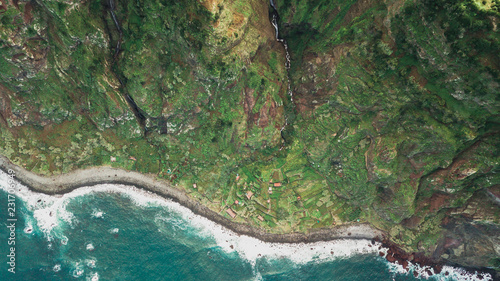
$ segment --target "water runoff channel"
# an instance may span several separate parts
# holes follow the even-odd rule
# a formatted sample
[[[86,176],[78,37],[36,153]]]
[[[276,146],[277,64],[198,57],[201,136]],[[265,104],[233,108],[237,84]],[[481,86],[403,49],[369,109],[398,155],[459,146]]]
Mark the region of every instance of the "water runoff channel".
[[[287,93],[290,97],[290,101],[293,105],[293,93],[291,89],[290,76],[291,57],[289,51],[288,45],[285,39],[279,37],[279,25],[278,27],[279,15],[274,0],[270,0],[271,11],[270,12],[270,20],[275,30],[275,39],[282,44],[284,48],[286,57],[285,66],[287,74]],[[108,0],[108,10],[114,23],[119,35],[116,45],[115,51],[113,56],[116,62],[120,51],[123,38],[123,33],[119,22],[114,11],[116,8],[114,0]],[[130,95],[127,92],[123,93],[126,100],[133,111],[141,127],[146,130],[145,122],[146,118],[143,113]],[[285,146],[286,140],[283,132],[291,122],[288,118],[287,114],[285,114],[285,122],[280,130],[283,143],[280,149],[281,151]],[[115,74],[123,88],[125,84],[117,73]]]
[[[272,24],[275,30],[275,36],[276,40],[282,44],[284,48],[286,57],[285,66],[287,74],[287,93],[290,97],[290,101],[293,105],[293,93],[291,89],[290,75],[291,59],[288,46],[287,41],[279,36],[279,24],[278,26],[279,16],[274,0],[270,0],[270,4],[271,8],[270,15],[271,24]],[[280,130],[282,139],[284,141],[280,149],[280,152],[285,146],[286,140],[283,132],[290,123],[287,114],[285,114],[285,122]]]

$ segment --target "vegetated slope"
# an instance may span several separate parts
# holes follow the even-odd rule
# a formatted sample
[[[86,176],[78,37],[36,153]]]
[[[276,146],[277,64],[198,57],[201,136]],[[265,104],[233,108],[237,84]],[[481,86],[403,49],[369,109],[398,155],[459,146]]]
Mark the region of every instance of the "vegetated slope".
[[[499,265],[499,151],[500,43],[498,2],[450,1],[368,1],[280,1],[278,7],[283,35],[288,41],[292,57],[292,82],[299,117],[295,123],[295,138],[305,146],[308,160],[319,174],[326,178],[336,196],[347,199],[351,207],[373,224],[390,231],[391,239],[408,251],[419,251],[455,262],[472,265]]]
[[[274,30],[268,23],[268,7],[257,2],[237,3],[182,1],[86,1],[82,2],[52,1],[34,1],[25,3],[2,2],[1,55],[1,88],[2,152],[15,162],[39,173],[61,173],[75,168],[97,165],[111,165],[157,174],[168,179],[183,177],[185,173],[198,178],[198,171],[214,170],[218,174],[226,155],[247,156],[266,146],[279,148],[281,142],[280,129],[284,122],[282,100],[286,93],[284,57],[281,45],[274,40]]]
[[[177,185],[196,199],[231,219],[226,210],[230,207],[237,216],[233,220],[281,233],[353,222],[368,222],[390,233],[390,239],[411,252],[419,251],[466,265],[485,266],[498,261],[499,229],[498,127],[499,57],[497,5],[462,1],[277,1],[281,34],[288,42],[292,57],[291,74],[293,101],[288,97],[284,47],[275,40],[266,1],[123,1],[63,1],[1,2],[0,15],[0,154],[36,173],[55,174],[95,165],[109,165],[156,175]]]

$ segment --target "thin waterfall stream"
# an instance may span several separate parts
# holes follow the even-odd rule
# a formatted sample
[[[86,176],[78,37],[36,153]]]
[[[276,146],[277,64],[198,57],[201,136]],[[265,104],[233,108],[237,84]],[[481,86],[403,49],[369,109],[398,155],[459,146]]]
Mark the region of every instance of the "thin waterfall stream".
[[[293,93],[291,89],[291,87],[289,73],[290,68],[291,64],[291,59],[290,54],[288,49],[288,45],[285,39],[279,37],[279,28],[278,23],[279,15],[276,8],[273,0],[270,0],[270,4],[273,9],[271,22],[275,30],[275,36],[277,41],[281,43],[284,47],[286,55],[286,60],[285,65],[287,72],[287,77],[288,93],[291,99],[292,102],[293,100]]]
[[[283,38],[279,38],[279,24],[278,26],[279,15],[277,9],[273,0],[270,0],[270,5],[272,9],[271,14],[272,15],[271,22],[275,30],[275,34],[276,40],[282,44],[284,48],[286,57],[285,66],[287,73],[287,93],[290,97],[290,102],[293,103],[293,92],[291,88],[290,76],[291,58],[288,47],[287,41]],[[284,148],[286,141],[284,136],[283,131],[289,124],[288,116],[285,114],[285,123],[280,130],[282,138],[284,142],[281,147],[280,151]]]
[[[112,71],[120,83],[122,87],[122,94],[131,109],[136,117],[139,125],[146,133],[147,129],[145,125],[147,119],[143,112],[136,103],[130,94],[126,90],[126,85],[120,75],[114,71]],[[116,44],[116,48],[113,57],[114,60],[113,63],[116,64],[118,60],[118,56],[121,50],[121,46],[123,39],[123,32],[120,24],[115,13],[116,6],[114,0],[109,0],[109,8],[108,10],[119,34],[119,37]]]

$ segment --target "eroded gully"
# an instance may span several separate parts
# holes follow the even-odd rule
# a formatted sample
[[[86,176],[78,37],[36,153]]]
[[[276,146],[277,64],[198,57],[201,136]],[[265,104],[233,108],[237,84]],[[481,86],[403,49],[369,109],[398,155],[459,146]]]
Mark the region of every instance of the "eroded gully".
[[[285,132],[290,126],[293,121],[294,120],[290,120],[289,115],[286,111],[294,110],[293,101],[293,92],[291,88],[290,75],[291,58],[288,46],[287,41],[279,36],[279,27],[278,23],[279,19],[279,15],[277,9],[273,0],[270,0],[271,11],[270,12],[270,20],[275,30],[275,36],[276,40],[282,44],[284,48],[285,52],[285,66],[287,74],[287,93],[290,99],[289,107],[285,107],[285,121],[284,125],[280,129],[282,140],[283,138],[283,143],[280,149],[281,150],[284,148],[287,142],[287,137]]]

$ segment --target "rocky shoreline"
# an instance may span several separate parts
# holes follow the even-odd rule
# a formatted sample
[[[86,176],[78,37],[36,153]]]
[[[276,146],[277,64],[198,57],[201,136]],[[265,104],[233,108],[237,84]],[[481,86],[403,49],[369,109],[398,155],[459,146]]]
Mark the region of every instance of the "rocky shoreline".
[[[404,269],[408,270],[409,262],[423,266],[429,266],[433,268],[435,273],[440,273],[444,265],[449,265],[441,261],[436,261],[419,253],[407,253],[395,244],[389,241],[387,235],[384,231],[377,229],[366,223],[343,225],[330,228],[311,230],[307,233],[290,233],[284,234],[270,233],[252,226],[231,221],[207,207],[192,199],[184,192],[166,182],[155,179],[154,175],[146,175],[121,169],[109,167],[97,167],[81,170],[76,170],[66,174],[49,177],[40,176],[14,164],[4,156],[0,155],[0,169],[7,173],[10,171],[15,173],[16,180],[33,191],[51,195],[67,193],[80,187],[104,184],[115,184],[132,185],[159,195],[177,202],[190,209],[195,213],[205,217],[233,231],[238,234],[250,236],[266,242],[283,243],[308,243],[341,239],[369,239],[372,243],[379,242],[387,249],[387,254],[380,252],[380,256],[385,256],[388,261],[402,265]],[[493,276],[497,276],[495,271],[485,268],[465,268],[470,272],[480,271],[489,273]],[[428,270],[429,275],[433,274]],[[462,267],[462,265],[454,265]]]
[[[51,195],[67,193],[80,187],[104,184],[115,184],[132,185],[170,199],[190,209],[195,213],[205,217],[241,235],[247,235],[266,242],[291,243],[306,243],[339,239],[382,239],[386,234],[382,231],[374,228],[367,224],[356,224],[344,225],[329,229],[312,230],[307,233],[296,233],[282,234],[270,233],[258,228],[249,225],[233,222],[191,198],[184,192],[166,182],[155,179],[154,175],[146,175],[121,169],[109,167],[97,167],[81,170],[76,170],[66,174],[50,177],[42,177],[14,164],[4,156],[0,156],[0,169],[6,172],[10,169],[15,172],[16,180],[33,191]]]
[[[489,268],[484,268],[470,267],[458,264],[450,263],[443,260],[437,260],[422,254],[423,253],[409,253],[404,251],[396,244],[386,239],[380,240],[374,239],[374,241],[381,243],[383,248],[388,248],[387,253],[379,252],[379,256],[385,256],[387,261],[401,265],[405,271],[409,271],[410,267],[410,263],[418,265],[421,267],[428,267],[421,271],[430,276],[437,274],[443,273],[443,275],[448,276],[449,272],[443,272],[445,266],[459,267],[470,273],[477,273],[480,280],[482,278],[479,274],[486,275],[490,275],[493,279],[491,280],[500,280],[500,276],[498,272]],[[415,270],[413,273],[415,277],[418,277],[419,273]]]

